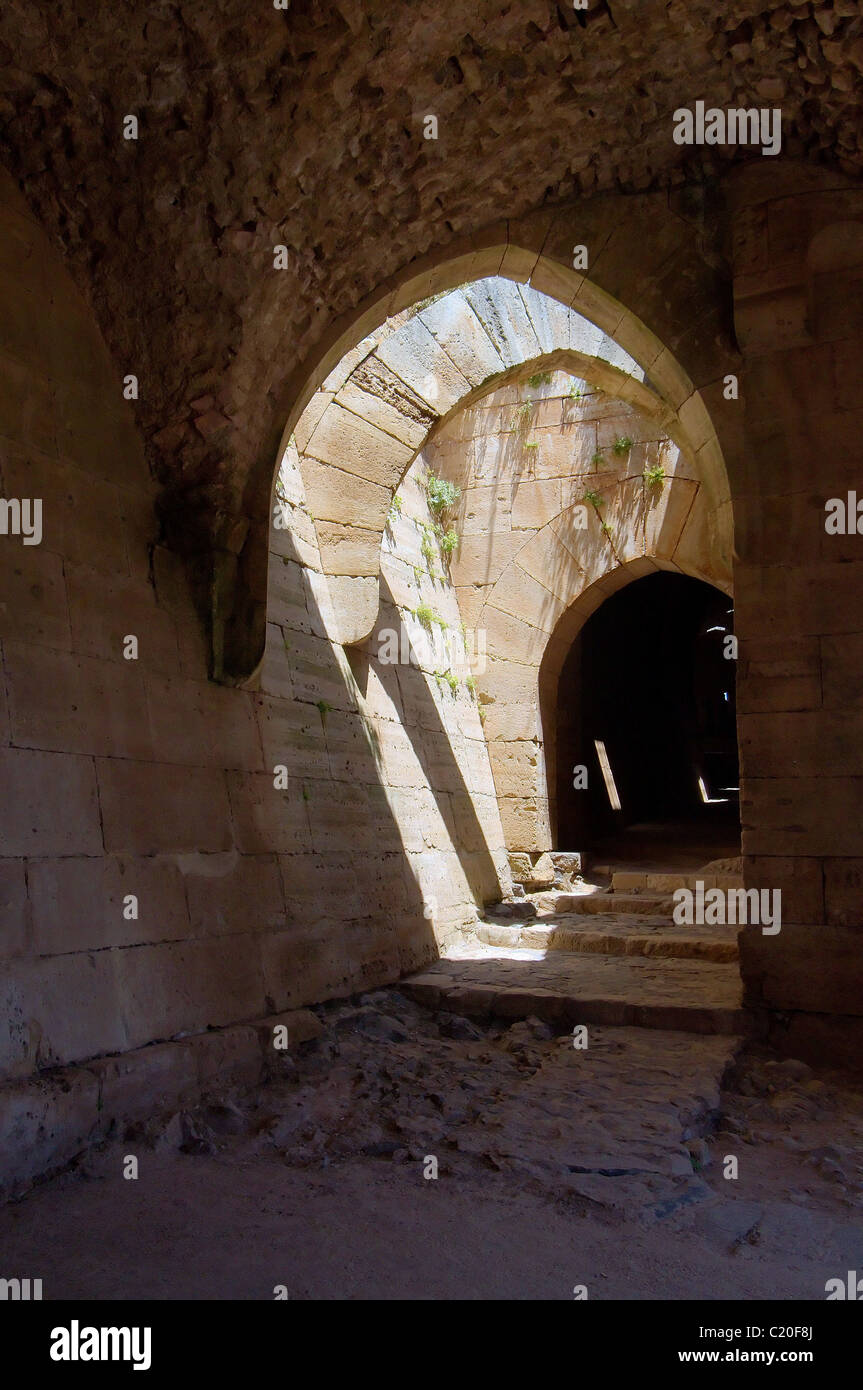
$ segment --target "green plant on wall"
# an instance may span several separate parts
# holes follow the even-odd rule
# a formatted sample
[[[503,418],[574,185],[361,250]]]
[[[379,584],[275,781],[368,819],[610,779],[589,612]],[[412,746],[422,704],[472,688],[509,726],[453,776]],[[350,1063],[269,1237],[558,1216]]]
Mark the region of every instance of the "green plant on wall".
[[[457,547],[459,539],[458,532],[453,528],[451,528],[440,536],[439,542],[441,550],[446,557],[450,558]]]
[[[661,491],[667,476],[664,467],[658,464],[651,466],[646,466],[644,470],[644,480],[648,488],[652,490]]]
[[[420,549],[422,555],[426,563],[427,569],[431,571],[435,560],[436,552],[433,537],[433,532],[428,528],[424,528]]]
[[[591,463],[594,468],[598,470],[604,465],[605,461],[604,455],[601,450],[596,450],[591,457]]]
[[[322,699],[317,702],[317,707],[319,711],[323,725],[326,726],[326,717],[328,713],[332,711],[334,707],[329,704],[325,699]]]
[[[477,688],[475,679],[471,674],[466,678],[465,683],[466,687],[473,699],[476,700],[477,696]]]
[[[526,433],[531,421],[533,412],[533,401],[525,401],[516,407],[515,415],[513,423],[513,428],[520,433]]]
[[[448,687],[452,696],[456,695],[459,683],[458,679],[450,669],[446,671],[436,671],[434,677],[440,689],[445,683]]]
[[[545,385],[551,384],[552,380],[552,373],[549,371],[535,373],[527,379],[527,385],[532,389],[538,389]]]
[[[602,503],[603,499],[601,494],[593,490],[587,489],[584,494],[583,501],[591,505],[598,510]]]
[[[626,455],[633,448],[633,440],[627,436],[620,436],[616,438],[612,447],[614,454],[619,457]]]
[[[436,615],[431,606],[426,603],[421,603],[411,612],[415,618],[425,630],[430,632],[436,620]]]
[[[433,626],[437,626],[443,631],[448,629],[448,622],[428,604],[422,603],[415,609],[409,610],[415,618],[425,630],[430,632]]]
[[[428,477],[426,488],[427,499],[429,508],[434,514],[439,515],[453,507],[461,495],[460,487],[451,482],[432,474]]]

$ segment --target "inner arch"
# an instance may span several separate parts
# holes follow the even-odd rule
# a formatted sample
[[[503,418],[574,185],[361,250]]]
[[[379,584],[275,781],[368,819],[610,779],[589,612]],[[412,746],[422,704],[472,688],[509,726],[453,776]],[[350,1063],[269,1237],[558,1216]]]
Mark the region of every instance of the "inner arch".
[[[635,400],[660,418],[690,456],[699,458],[713,505],[728,502],[727,482],[714,433],[695,407],[697,392],[688,399],[688,419],[674,409],[665,394],[645,379],[645,369],[598,325],[580,313],[532,287],[499,276],[469,283],[447,293],[435,295],[388,319],[340,360],[311,398],[286,443],[273,495],[274,525],[291,525],[290,496],[284,480],[299,467],[341,641],[345,646],[363,641],[373,629],[379,602],[380,545],[393,495],[424,442],[457,410],[514,377],[543,368],[565,367],[585,377],[614,383],[615,395]],[[620,327],[626,314],[611,312],[600,293],[585,296],[602,317]],[[651,350],[647,355],[657,364],[662,356]]]

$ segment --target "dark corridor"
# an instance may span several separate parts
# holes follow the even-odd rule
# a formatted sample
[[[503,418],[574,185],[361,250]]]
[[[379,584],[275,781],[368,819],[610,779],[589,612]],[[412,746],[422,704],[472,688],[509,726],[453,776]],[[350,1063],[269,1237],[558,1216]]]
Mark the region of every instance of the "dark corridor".
[[[739,840],[739,801],[732,599],[710,585],[678,574],[662,572],[634,581],[605,601],[585,623],[562,669],[558,691],[557,722],[557,843],[560,848],[592,849],[634,825],[673,824],[698,838],[701,833]]]

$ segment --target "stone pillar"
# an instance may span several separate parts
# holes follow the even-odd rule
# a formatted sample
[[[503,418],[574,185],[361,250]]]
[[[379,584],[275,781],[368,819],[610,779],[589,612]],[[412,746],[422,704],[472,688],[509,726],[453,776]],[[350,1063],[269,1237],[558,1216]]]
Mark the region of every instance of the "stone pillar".
[[[782,930],[773,937],[750,925],[740,939],[747,1001],[787,1013],[784,1024],[796,1038],[845,1039],[850,1049],[863,1028],[863,534],[827,534],[825,503],[855,490],[863,500],[863,409],[859,398],[863,352],[863,190],[824,170],[760,160],[733,176],[730,192],[736,334],[746,362],[741,391],[746,446],[733,487],[737,560],[734,583],[739,651],[738,694],[744,870],[747,887],[782,889]]]

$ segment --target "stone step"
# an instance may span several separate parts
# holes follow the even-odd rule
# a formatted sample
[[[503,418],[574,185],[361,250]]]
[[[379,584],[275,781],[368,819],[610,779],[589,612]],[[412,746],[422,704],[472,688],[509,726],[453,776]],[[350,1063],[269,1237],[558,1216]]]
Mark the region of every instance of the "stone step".
[[[599,891],[574,894],[563,893],[536,895],[533,900],[540,911],[550,912],[556,915],[567,914],[607,914],[611,913],[652,914],[671,913],[671,894],[650,894],[644,893],[624,894]]]
[[[737,927],[701,926],[697,928],[677,926],[666,916],[633,915],[600,915],[562,922],[529,922],[510,925],[492,922],[480,922],[476,929],[477,939],[488,945],[520,950],[564,951],[611,955],[633,955],[726,962],[738,960]]]
[[[469,1016],[519,1018],[537,1017],[564,1031],[578,1024],[640,1027],[729,1036],[754,1032],[754,1019],[742,1006],[742,986],[736,964],[665,958],[660,961],[633,955],[597,955],[552,950],[544,959],[519,960],[478,943],[474,948],[461,947],[458,958],[444,958],[419,973],[403,980],[400,988],[423,1005]]]
[[[615,871],[612,876],[611,891],[616,895],[641,894],[671,896],[676,889],[685,888],[694,891],[698,881],[706,888],[719,888],[727,891],[744,887],[742,875],[734,873],[711,872],[702,870],[685,873],[665,873],[622,871]]]

